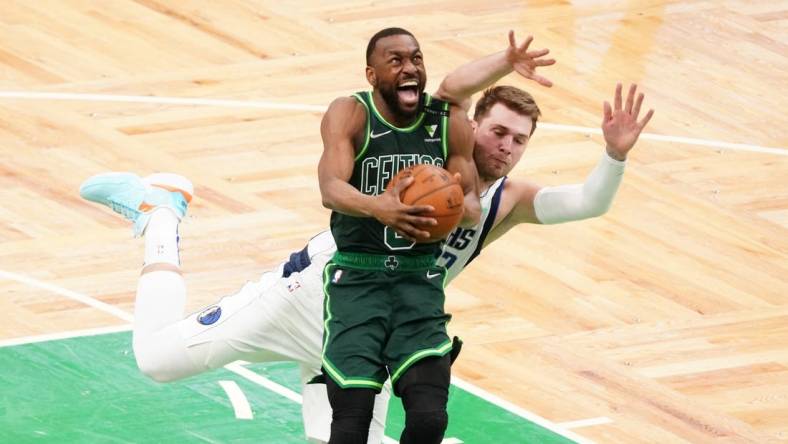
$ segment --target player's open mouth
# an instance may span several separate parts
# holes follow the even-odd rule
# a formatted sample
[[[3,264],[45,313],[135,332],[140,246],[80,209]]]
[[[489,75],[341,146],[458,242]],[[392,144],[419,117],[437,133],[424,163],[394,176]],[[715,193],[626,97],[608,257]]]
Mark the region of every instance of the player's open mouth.
[[[404,105],[409,107],[414,106],[418,103],[419,99],[418,81],[414,80],[408,80],[399,84],[397,88],[397,92],[400,103]]]

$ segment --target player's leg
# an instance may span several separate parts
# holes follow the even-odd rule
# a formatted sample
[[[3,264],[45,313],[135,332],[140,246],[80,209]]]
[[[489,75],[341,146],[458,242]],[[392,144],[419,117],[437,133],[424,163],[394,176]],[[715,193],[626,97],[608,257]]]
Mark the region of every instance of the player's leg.
[[[133,173],[107,173],[92,177],[81,184],[80,193],[83,198],[109,207],[133,222],[135,238],[146,234],[144,264],[137,290],[133,339],[135,354],[141,369],[145,372],[146,360],[143,353],[138,353],[140,341],[146,341],[158,331],[182,318],[186,294],[184,281],[180,271],[177,228],[180,220],[185,214],[193,192],[192,184],[184,177],[172,174],[156,174],[143,179]],[[165,369],[162,374],[177,373],[180,366],[188,363],[188,358],[182,351],[171,356],[169,362],[172,368]],[[178,347],[171,347],[175,350],[183,350]]]
[[[328,400],[326,381],[320,370],[302,365],[302,379],[303,383],[302,394],[303,401],[302,408],[303,419],[306,435],[310,442],[318,444],[324,444],[329,441],[331,426],[332,410]],[[391,394],[391,385],[388,380],[375,398],[372,418],[369,428],[367,444],[379,444],[383,441],[389,402]]]
[[[381,354],[386,335],[390,305],[385,295],[388,288],[388,280],[384,272],[365,270],[342,266],[332,261],[326,266],[323,279],[325,283],[324,310],[325,327],[322,365],[326,380],[328,396],[333,411],[330,443],[352,443],[367,444],[370,424],[373,415],[374,395],[381,390],[387,377]]]
[[[417,272],[398,274],[395,282],[397,305],[394,310],[392,331],[384,351],[384,357],[389,367],[396,395],[402,398],[406,416],[406,425],[400,440],[403,444],[420,443],[428,444],[441,442],[448,423],[446,408],[449,387],[452,343],[446,332],[446,324],[451,317],[444,312],[443,276],[446,270],[440,267]]]
[[[406,423],[399,442],[405,444],[437,444],[441,442],[448,424],[448,415],[446,409],[450,379],[450,355],[426,357],[410,367],[399,379],[396,384],[395,389],[402,400],[406,416]]]
[[[88,179],[81,188],[81,194],[87,199],[107,206],[134,221],[134,235],[145,235],[145,263],[139,283],[136,302],[133,345],[138,365],[145,374],[158,381],[171,381],[221,366],[238,359],[253,361],[295,360],[319,366],[322,341],[322,268],[330,254],[316,255],[308,267],[283,278],[281,271],[265,273],[259,281],[247,283],[239,292],[187,317],[183,317],[186,294],[183,278],[180,274],[177,247],[177,226],[187,207],[178,197],[191,195],[191,184],[183,177],[172,175],[154,175],[144,179],[130,173],[107,173]],[[173,192],[176,188],[186,190]]]

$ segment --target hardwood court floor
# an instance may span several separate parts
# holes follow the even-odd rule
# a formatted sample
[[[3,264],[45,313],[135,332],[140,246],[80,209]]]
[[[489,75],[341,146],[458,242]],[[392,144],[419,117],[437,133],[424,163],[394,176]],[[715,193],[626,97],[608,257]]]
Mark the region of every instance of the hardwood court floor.
[[[575,127],[598,128],[602,101],[610,98],[616,81],[637,81],[657,113],[646,132],[668,138],[644,137],[633,152],[612,211],[602,218],[562,226],[521,226],[491,246],[449,289],[448,308],[456,315],[449,328],[467,341],[454,373],[511,403],[558,423],[594,418],[604,420],[572,431],[597,442],[768,442],[788,439],[788,134],[786,130],[788,69],[788,1],[672,1],[652,0],[479,2],[355,1],[324,2],[115,0],[101,3],[73,0],[31,2],[4,0],[0,6],[0,261],[0,307],[5,315],[0,340],[119,324],[117,317],[66,297],[10,278],[12,273],[68,289],[130,312],[142,255],[142,243],[130,238],[128,224],[103,209],[81,201],[76,192],[82,179],[104,170],[176,171],[193,178],[198,196],[181,231],[190,310],[231,292],[283,258],[329,222],[317,190],[316,163],[322,150],[319,134],[320,110],[335,97],[365,89],[362,54],[369,36],[385,26],[402,26],[416,34],[424,50],[432,92],[446,73],[463,62],[504,48],[507,29],[536,35],[536,46],[550,47],[559,64],[543,72],[557,84],[546,90],[511,75],[502,81],[531,90],[543,110],[543,120],[514,176],[549,184],[581,182],[604,150],[601,137]],[[241,102],[166,103],[161,97],[232,100]],[[93,94],[67,101],[32,92]],[[106,95],[143,96],[147,100],[126,101]]]

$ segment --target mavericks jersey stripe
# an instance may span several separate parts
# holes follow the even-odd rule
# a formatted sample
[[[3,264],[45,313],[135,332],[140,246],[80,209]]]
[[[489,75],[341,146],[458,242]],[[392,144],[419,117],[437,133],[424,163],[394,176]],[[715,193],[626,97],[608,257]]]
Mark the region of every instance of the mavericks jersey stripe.
[[[507,177],[501,179],[500,184],[494,192],[491,205],[483,226],[476,248],[471,256],[464,265],[463,268],[472,262],[479,254],[488,234],[491,230],[493,226],[500,202],[504,183]],[[488,216],[492,214],[492,218]]]
[[[479,224],[470,228],[457,227],[447,238],[440,256],[437,261],[437,265],[447,267],[447,283],[454,279],[460,272],[464,268],[478,255],[489,232],[493,226],[498,209],[506,176],[494,182],[480,198],[482,210]]]

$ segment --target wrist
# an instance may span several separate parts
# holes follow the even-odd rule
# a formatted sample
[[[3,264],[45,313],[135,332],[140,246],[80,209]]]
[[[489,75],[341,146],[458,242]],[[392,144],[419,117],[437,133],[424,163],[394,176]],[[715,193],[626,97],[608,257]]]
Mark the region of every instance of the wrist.
[[[627,153],[621,153],[616,151],[612,149],[608,146],[606,146],[606,154],[608,158],[612,161],[622,164],[626,161],[627,157]]]

